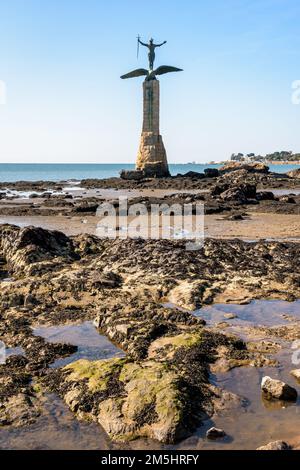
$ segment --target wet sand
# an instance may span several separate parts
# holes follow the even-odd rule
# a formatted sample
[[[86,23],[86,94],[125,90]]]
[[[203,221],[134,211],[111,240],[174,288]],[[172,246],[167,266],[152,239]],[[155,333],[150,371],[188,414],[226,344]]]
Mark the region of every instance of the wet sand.
[[[296,241],[300,240],[300,215],[261,213],[255,213],[247,212],[248,216],[243,220],[227,220],[221,215],[206,215],[204,219],[204,224],[205,236],[221,239],[225,239],[238,238],[249,241],[262,239],[291,240]],[[0,216],[0,224],[10,223],[23,227],[31,225],[51,230],[59,230],[70,236],[77,235],[83,233],[97,235],[97,224],[101,222],[94,216],[69,217],[56,215],[54,216]]]

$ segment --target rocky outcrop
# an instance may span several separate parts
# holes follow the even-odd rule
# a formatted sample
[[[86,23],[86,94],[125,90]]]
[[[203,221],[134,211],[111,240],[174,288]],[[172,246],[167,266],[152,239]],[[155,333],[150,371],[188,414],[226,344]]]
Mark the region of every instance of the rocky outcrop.
[[[266,165],[262,163],[242,163],[230,161],[221,167],[219,170],[220,173],[224,173],[239,170],[245,170],[248,172],[268,173],[270,168]]]
[[[32,272],[33,268],[45,269],[54,264],[58,264],[64,262],[74,261],[77,257],[74,251],[72,241],[66,236],[62,232],[45,230],[37,227],[28,227],[20,229],[19,227],[10,225],[2,225],[0,228],[0,248],[10,267],[14,271],[21,271]]]
[[[220,185],[218,183],[211,191],[211,195],[219,197],[222,201],[234,201],[240,204],[245,204],[249,202],[256,199],[256,186],[252,184],[245,183],[241,183],[234,186],[225,183]]]

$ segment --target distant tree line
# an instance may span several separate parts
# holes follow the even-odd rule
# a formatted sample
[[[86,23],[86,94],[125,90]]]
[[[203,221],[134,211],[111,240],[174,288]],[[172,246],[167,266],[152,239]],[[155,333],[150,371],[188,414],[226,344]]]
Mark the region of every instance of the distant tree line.
[[[258,155],[254,153],[242,154],[244,153],[231,154],[231,161],[246,162],[252,161],[250,162],[280,161],[300,161],[300,153],[294,153],[291,151],[276,151],[278,152],[271,153],[264,156]]]

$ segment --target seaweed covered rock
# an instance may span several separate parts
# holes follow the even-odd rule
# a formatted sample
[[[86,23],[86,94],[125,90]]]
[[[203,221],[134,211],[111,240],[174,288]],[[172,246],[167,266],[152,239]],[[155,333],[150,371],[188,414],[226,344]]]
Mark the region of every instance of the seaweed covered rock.
[[[11,425],[18,427],[34,422],[40,413],[38,397],[36,395],[31,384],[31,376],[25,368],[28,362],[24,357],[18,356],[12,356],[7,359],[6,364],[0,364],[0,426]]]
[[[4,256],[7,260],[10,267],[15,271],[25,271],[32,273],[31,265],[36,265],[43,262],[45,267],[54,262],[73,261],[78,258],[74,250],[72,240],[62,233],[63,232],[46,230],[38,227],[29,227],[21,228],[11,225],[2,225],[0,228],[0,246]]]
[[[73,412],[81,419],[97,421],[103,427],[112,439],[124,441],[139,437],[146,437],[155,439],[165,443],[173,443],[180,439],[189,435],[202,420],[213,414],[215,410],[224,408],[224,403],[241,403],[237,396],[235,401],[232,396],[224,398],[222,390],[209,384],[209,364],[217,358],[217,346],[222,345],[228,351],[239,351],[240,356],[248,354],[243,343],[235,337],[210,332],[199,327],[195,329],[191,327],[175,335],[165,335],[153,341],[149,346],[147,356],[140,360],[134,360],[130,357],[96,361],[80,360],[70,364],[62,369],[48,374],[44,381],[51,390],[59,393]],[[140,325],[141,332],[144,327]]]
[[[123,359],[113,359],[91,362],[84,360],[78,361],[64,368],[63,375],[65,381],[63,386],[66,390],[65,395],[65,400],[72,410],[76,412],[79,416],[92,419],[100,423],[111,438],[115,440],[126,440],[141,436],[153,438],[163,442],[173,442],[179,437],[182,425],[183,400],[180,396],[177,384],[178,378],[175,372],[170,369],[167,365],[150,361],[140,364],[127,361]]]

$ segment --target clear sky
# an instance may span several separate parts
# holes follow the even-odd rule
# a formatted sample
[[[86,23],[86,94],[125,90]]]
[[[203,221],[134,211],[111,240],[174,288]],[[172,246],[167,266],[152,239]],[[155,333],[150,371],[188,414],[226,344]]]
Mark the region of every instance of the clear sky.
[[[232,152],[254,152],[263,154],[278,150],[300,151],[300,106],[291,104],[292,82],[300,79],[300,0],[8,0],[0,0],[0,79],[7,84],[7,100],[5,105],[0,104],[0,162],[84,162],[134,162],[137,152],[142,116],[142,78],[120,81],[120,75],[147,64],[146,50],[142,47],[138,61],[136,57],[136,37],[138,33],[146,41],[152,35],[157,42],[167,40],[168,44],[158,50],[156,65],[170,65],[182,67],[185,72],[161,76],[161,129],[170,162],[178,162],[220,160],[228,158]]]

